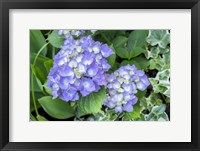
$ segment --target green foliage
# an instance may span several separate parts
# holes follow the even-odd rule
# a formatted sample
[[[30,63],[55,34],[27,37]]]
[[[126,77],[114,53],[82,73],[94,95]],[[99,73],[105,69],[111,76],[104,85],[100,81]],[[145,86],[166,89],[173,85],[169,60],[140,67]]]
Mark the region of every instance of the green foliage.
[[[90,31],[86,31],[85,35],[91,35],[93,39],[109,45],[109,46],[115,53],[107,58],[108,63],[110,64],[111,68],[107,73],[112,73],[120,67],[128,64],[131,65],[135,65],[138,69],[143,70],[148,77],[151,84],[146,91],[139,91],[136,95],[138,98],[138,102],[133,107],[133,111],[128,113],[128,112],[117,113],[112,109],[107,108],[103,104],[106,94],[106,90],[103,86],[98,92],[92,93],[84,98],[79,94],[80,98],[78,101],[72,102],[66,102],[60,99],[52,99],[52,91],[47,85],[47,77],[53,64],[54,55],[59,51],[64,42],[64,36],[58,35],[58,30],[30,30],[30,81],[33,75],[33,82],[31,82],[30,97],[30,121],[37,121],[66,120],[85,121],[169,121],[170,91],[170,34],[169,30],[98,30],[92,35]],[[44,47],[44,48],[40,53],[39,50]],[[34,60],[36,61],[34,65]]]
[[[147,70],[149,66],[149,62],[146,58],[139,56],[140,57],[136,57],[131,60],[123,60],[120,65],[121,66],[127,65],[127,64],[131,65],[135,65],[138,69],[143,70]]]
[[[128,40],[128,38],[123,36],[119,36],[115,38],[112,43],[113,43],[114,47],[116,48],[121,47],[125,47],[125,45]]]
[[[120,57],[125,59],[129,58],[129,53],[127,49],[122,47],[115,48],[116,50],[116,54]]]
[[[163,104],[159,106],[154,106],[149,114],[144,116],[145,120],[148,121],[169,121],[169,119],[166,113],[165,114],[166,106],[167,105]]]
[[[38,100],[41,105],[46,112],[51,116],[58,119],[65,119],[75,116],[75,110],[71,107],[69,103],[66,102],[59,99],[52,100],[52,97],[50,96],[46,96],[44,97],[43,97]]]
[[[159,94],[152,92],[148,97],[144,97],[140,99],[140,102],[141,110],[146,110],[151,111],[151,109],[153,106],[160,105],[163,103],[160,97],[159,98]]]
[[[48,121],[46,118],[40,115],[36,115],[38,116],[36,117],[38,121]]]
[[[57,47],[55,48],[59,48],[63,45],[64,41],[64,36],[62,36],[58,35],[58,30],[54,30],[49,36],[48,39],[52,46]]]
[[[112,110],[108,110],[108,109],[104,112],[105,111],[100,111],[100,112],[89,116],[86,120],[89,121],[113,121],[117,120],[118,116],[118,114],[116,114],[116,112]]]
[[[116,59],[116,53],[113,54],[107,58],[106,59],[111,66],[111,67],[115,67],[114,66]],[[110,47],[115,53],[115,50],[112,44]]]
[[[30,33],[30,52],[33,53],[37,53],[40,48],[47,43],[46,42],[46,41],[41,31],[39,30],[31,30]],[[47,52],[47,50],[46,47],[42,53],[44,56]]]
[[[134,30],[136,31],[132,31],[128,38],[122,36],[116,37],[113,41],[114,47],[116,50],[117,55],[122,58],[126,59],[130,59],[135,57],[145,52],[146,48],[145,49],[146,43],[146,38],[148,34],[148,30]],[[126,43],[127,41],[127,45]]]
[[[46,69],[47,73],[49,73],[51,68],[53,65],[53,60],[47,60],[49,61],[45,61],[44,64],[44,65]]]
[[[127,121],[132,120],[136,120],[140,118],[141,118],[141,112],[140,114],[141,109],[140,111],[140,106],[139,102],[133,106],[133,111],[131,112],[125,113],[125,115],[123,119],[123,120]]]
[[[128,39],[128,43],[127,47],[130,53],[129,56],[129,58],[131,58],[135,57],[139,55],[145,51],[145,48],[146,38],[148,34],[148,30],[134,30],[136,31],[132,31]]]
[[[91,93],[91,94],[85,97],[81,97],[80,100],[77,101],[78,105],[78,107],[82,112],[83,113],[88,114],[92,114],[100,112],[105,98],[106,96],[106,91],[104,87],[103,87],[97,92]]]
[[[149,78],[150,81],[153,87],[154,92],[157,93],[161,93],[168,97],[170,97],[170,71],[171,70],[168,69],[158,72],[155,78]]]
[[[157,45],[161,48],[165,49],[166,47],[170,42],[170,35],[168,30],[149,30],[149,34],[147,38],[147,42],[153,46],[156,46]]]

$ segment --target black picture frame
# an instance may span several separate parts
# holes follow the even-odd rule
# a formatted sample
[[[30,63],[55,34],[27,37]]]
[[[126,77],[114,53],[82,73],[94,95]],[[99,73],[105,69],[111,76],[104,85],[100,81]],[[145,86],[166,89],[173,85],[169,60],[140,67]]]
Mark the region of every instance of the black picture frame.
[[[94,0],[96,1],[88,0],[27,0],[0,0],[0,61],[0,122],[0,146],[1,150],[7,151],[9,150],[16,151],[35,150],[72,150],[76,151],[81,150],[130,150],[138,151],[136,150],[145,151],[158,150],[169,151],[200,151],[200,101],[199,103],[200,93],[198,93],[200,82],[199,78],[200,72],[200,35],[200,4],[199,0]],[[191,37],[192,63],[191,82],[192,106],[191,113],[192,117],[191,128],[192,128],[191,133],[191,142],[164,142],[160,143],[156,142],[142,142],[132,143],[124,142],[120,143],[116,142],[92,142],[94,143],[89,142],[85,143],[81,142],[75,142],[71,143],[69,142],[63,143],[59,142],[49,143],[46,142],[42,143],[36,142],[32,143],[28,142],[9,142],[9,83],[9,61],[9,9],[191,9]]]

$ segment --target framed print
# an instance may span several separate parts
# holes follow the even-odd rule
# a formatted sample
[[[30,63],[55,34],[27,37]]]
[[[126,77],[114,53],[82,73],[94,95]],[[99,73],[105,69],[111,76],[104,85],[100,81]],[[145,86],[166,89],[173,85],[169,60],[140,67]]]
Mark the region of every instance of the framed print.
[[[55,1],[51,0],[31,0],[27,1],[21,0],[14,1],[10,0],[1,0],[0,6],[1,12],[0,69],[1,89],[0,93],[1,119],[1,150],[113,150],[195,150],[200,150],[199,141],[199,105],[198,101],[199,73],[199,15],[200,4],[198,0],[191,1],[187,0],[173,1],[166,0],[162,1],[139,1],[135,0],[129,1],[77,1],[73,2],[66,0]]]

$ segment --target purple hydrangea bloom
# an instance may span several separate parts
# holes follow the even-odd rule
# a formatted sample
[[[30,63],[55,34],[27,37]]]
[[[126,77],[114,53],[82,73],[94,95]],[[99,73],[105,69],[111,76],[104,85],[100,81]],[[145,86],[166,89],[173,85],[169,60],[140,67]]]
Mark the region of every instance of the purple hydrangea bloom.
[[[71,36],[76,36],[77,37],[81,35],[84,35],[85,31],[86,30],[66,30],[62,29],[64,30],[59,30],[58,33],[60,35],[64,35],[66,39],[67,38]]]
[[[89,30],[93,33],[94,33],[98,30]]]
[[[53,67],[52,67],[48,76],[48,80],[47,82],[48,86],[52,91],[53,99],[58,97],[66,101],[75,101],[79,99],[79,94],[86,96],[93,92],[99,91],[100,87],[106,84],[106,76],[105,72],[109,70],[110,66],[106,59],[107,57],[114,53],[107,45],[99,42],[94,41],[90,36],[80,38],[79,40],[75,40],[71,35],[65,39],[64,43],[59,52],[55,55]],[[60,34],[64,32],[60,30]]]
[[[134,66],[136,65],[129,66],[131,65],[127,65],[121,67],[113,73],[106,76],[107,82],[108,82],[106,86],[107,86],[108,92],[107,96],[104,102],[104,105],[115,110],[116,112],[120,112],[124,111],[131,112],[133,111],[133,105],[137,103],[138,98],[134,95],[137,93],[137,90],[141,90],[142,91],[146,89],[150,84],[148,78],[143,71],[139,70]]]

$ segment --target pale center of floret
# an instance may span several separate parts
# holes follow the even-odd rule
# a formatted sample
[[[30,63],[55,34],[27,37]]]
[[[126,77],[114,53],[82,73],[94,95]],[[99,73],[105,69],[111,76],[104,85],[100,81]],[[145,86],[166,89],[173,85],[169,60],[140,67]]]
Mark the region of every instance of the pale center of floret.
[[[139,82],[140,81],[140,77],[139,79],[138,75],[135,81],[135,82]]]
[[[93,50],[95,54],[100,52],[100,51],[99,47],[95,46],[94,45]]]
[[[68,62],[68,58],[67,57],[63,57],[60,61],[59,59],[58,65],[61,66],[67,62]]]
[[[121,88],[117,89],[118,92],[123,92],[125,91]]]
[[[121,83],[125,82],[124,81],[124,79],[122,78],[118,78],[118,81]]]
[[[126,84],[129,84],[130,81],[128,80],[124,80],[125,85]]]
[[[76,59],[77,62],[80,63],[82,61],[83,55],[78,55]]]
[[[66,87],[69,83],[67,79],[63,79],[65,80],[63,82]]]
[[[69,62],[69,67],[73,68],[77,67],[77,62],[72,60],[72,61]]]
[[[54,83],[52,87],[54,87],[52,88],[58,90],[59,88],[58,84]]]
[[[141,88],[143,87],[142,83],[138,82],[140,83],[137,83],[137,87],[140,88]]]
[[[114,87],[118,89],[119,87],[120,89],[120,83],[116,83],[115,82]]]
[[[91,64],[91,60],[85,60],[84,64],[86,65],[90,65]]]
[[[132,71],[129,71],[130,76],[131,75],[132,75],[136,74]]]
[[[126,100],[122,100],[122,104],[126,104],[128,102]]]
[[[130,86],[126,86],[123,88],[127,91],[130,91],[131,89],[131,87]]]
[[[73,70],[72,72],[71,70],[68,74],[68,76],[73,76],[74,74]]]
[[[83,84],[85,88],[89,88],[90,84],[87,82],[83,82]]]
[[[114,72],[115,76],[119,76],[119,73],[118,72]]]
[[[77,52],[80,52],[78,53],[85,51],[80,47],[82,46],[77,46],[76,48]]]
[[[81,73],[85,72],[85,67],[83,65],[79,64],[79,72]]]
[[[89,69],[88,72],[89,75],[91,75],[95,72],[91,69]]]

